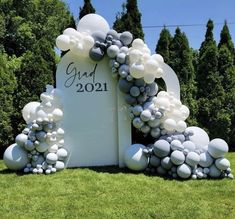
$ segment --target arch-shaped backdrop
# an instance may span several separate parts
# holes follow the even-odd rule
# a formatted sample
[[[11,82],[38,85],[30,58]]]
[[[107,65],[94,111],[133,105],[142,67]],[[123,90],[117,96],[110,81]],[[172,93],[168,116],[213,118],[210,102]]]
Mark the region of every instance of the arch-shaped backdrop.
[[[184,179],[191,178],[195,179],[211,177],[215,178],[224,177],[233,178],[230,167],[230,163],[224,156],[228,150],[228,144],[222,139],[210,140],[206,132],[198,127],[188,127],[185,121],[189,115],[189,109],[181,103],[179,81],[174,71],[167,65],[159,54],[152,54],[147,45],[140,39],[134,39],[131,33],[127,31],[120,33],[110,29],[108,23],[100,15],[90,14],[81,19],[78,24],[77,29],[68,28],[56,39],[57,47],[64,51],[70,50],[62,59],[57,70],[57,88],[48,85],[46,91],[40,95],[41,102],[32,102],[26,105],[23,110],[23,116],[27,124],[26,128],[16,138],[16,143],[7,148],[4,154],[4,161],[7,167],[14,170],[24,170],[24,172],[43,173],[49,174],[64,169],[67,163],[68,167],[118,164],[136,171],[145,170],[175,178],[179,177]],[[154,140],[153,144],[147,145],[131,144],[130,124],[146,136],[150,135]],[[163,78],[168,90],[159,92],[155,78]]]

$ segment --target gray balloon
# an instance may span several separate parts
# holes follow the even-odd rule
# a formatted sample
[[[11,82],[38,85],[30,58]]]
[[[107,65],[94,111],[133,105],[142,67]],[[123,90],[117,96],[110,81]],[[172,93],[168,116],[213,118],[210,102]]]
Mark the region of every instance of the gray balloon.
[[[119,40],[114,40],[112,41],[113,45],[117,45],[119,48],[123,47],[123,45],[121,41]]]
[[[121,32],[120,38],[121,42],[125,45],[127,46],[127,45],[131,44],[132,40],[133,40],[133,36],[130,32],[126,31],[122,33]]]
[[[92,35],[92,36],[94,39],[94,41],[98,41],[102,43],[103,42],[105,42],[106,36],[104,32],[100,31],[95,31]]]
[[[133,83],[132,82],[128,82],[127,80],[120,78],[118,84],[120,91],[122,91],[124,93],[129,93],[131,88],[133,85]]]
[[[115,40],[119,39],[119,35],[118,35],[117,31],[116,31],[112,29],[108,31],[107,36],[111,35],[113,38],[113,39],[117,39]]]
[[[98,47],[94,47],[90,50],[89,54],[90,58],[94,61],[100,61],[102,60],[104,56],[104,52]]]

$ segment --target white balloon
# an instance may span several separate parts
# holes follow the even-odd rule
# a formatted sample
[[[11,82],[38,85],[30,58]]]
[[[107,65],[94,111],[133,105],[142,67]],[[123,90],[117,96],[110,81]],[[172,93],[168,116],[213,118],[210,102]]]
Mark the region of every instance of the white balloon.
[[[141,50],[144,46],[144,41],[142,39],[138,38],[136,39],[132,42],[132,46],[133,48]]]
[[[163,124],[165,129],[168,131],[174,131],[176,128],[176,124],[175,120],[171,119],[166,119]]]
[[[129,53],[130,64],[131,63],[133,63],[138,62],[142,54],[139,50],[135,49],[131,49]]]
[[[155,77],[158,78],[162,78],[162,77],[164,73],[163,69],[161,68],[157,68],[157,71],[155,73]]]
[[[73,28],[68,28],[63,31],[63,35],[66,35],[71,37],[72,36],[78,39],[81,39],[82,37],[81,33],[76,30]]]
[[[40,104],[39,102],[31,102],[27,104],[26,104],[23,109],[22,111],[22,115],[27,124],[31,122],[36,119],[36,112],[37,108],[41,105]]]
[[[57,37],[56,41],[56,45],[60,50],[65,51],[70,49],[70,37],[66,35],[61,35]]]
[[[137,79],[142,78],[144,75],[144,65],[140,64],[134,64],[136,63],[132,64],[130,68],[130,72],[131,76]]]
[[[186,131],[184,130],[188,127],[187,126],[186,122],[182,121],[178,121],[180,122],[177,122],[176,127],[176,131],[181,132]]]
[[[80,32],[86,32],[90,34],[90,35],[95,32],[97,31],[101,31],[107,34],[110,29],[109,25],[105,19],[99,15],[95,14],[87,14],[78,22],[77,26],[77,30]]]
[[[54,109],[52,113],[54,121],[56,121],[56,122],[62,119],[63,115],[63,111],[61,109],[57,108],[55,109]]]
[[[195,145],[196,149],[202,149],[209,144],[210,139],[209,138],[208,134],[202,129],[198,127],[193,126],[186,128],[185,132],[186,131],[192,131],[193,133],[193,135],[189,136],[190,141],[192,141]]]
[[[149,84],[153,83],[155,79],[155,75],[153,74],[145,74],[144,77],[144,81],[148,84]]]
[[[89,50],[94,46],[94,41],[93,37],[92,37],[88,35],[89,36],[86,36],[83,40],[83,45],[84,49]]]
[[[157,70],[159,65],[158,62],[152,59],[148,59],[150,60],[146,61],[145,65],[145,69],[146,73],[150,73],[154,74]]]
[[[187,106],[183,105],[180,107],[180,110],[183,116],[183,119],[186,120],[189,116],[190,112]]]
[[[163,57],[159,54],[153,54],[151,57],[157,61],[160,62],[164,62],[164,61]]]

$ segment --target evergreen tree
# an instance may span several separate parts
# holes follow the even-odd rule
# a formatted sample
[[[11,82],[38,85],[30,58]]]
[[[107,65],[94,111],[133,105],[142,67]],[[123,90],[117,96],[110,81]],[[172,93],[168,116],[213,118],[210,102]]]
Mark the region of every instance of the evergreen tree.
[[[222,84],[222,76],[219,75],[218,68],[218,52],[216,43],[213,36],[213,21],[209,20],[207,24],[207,29],[204,42],[201,45],[199,52],[199,60],[197,74],[198,94],[197,92],[199,110],[198,111],[198,120],[200,127],[206,129],[209,133],[211,138],[220,137],[221,135],[221,131],[224,128],[221,120],[226,120],[226,118],[220,118],[226,116],[223,112],[223,105],[225,97],[225,93]]]
[[[54,50],[56,37],[70,24],[74,22],[65,4],[59,0],[23,0],[21,1],[15,0],[9,1],[0,1],[0,14],[2,14],[5,19],[5,33],[3,43],[4,48],[8,55],[18,57],[21,61],[18,67],[14,72],[17,80],[17,87],[14,92],[13,104],[14,108],[14,112],[11,117],[14,135],[18,134],[22,127],[25,123],[22,118],[21,111],[25,104],[31,101],[39,101],[39,95],[45,88],[45,84],[54,84],[54,79],[56,67],[55,53]]]
[[[16,86],[16,80],[13,73],[14,69],[14,63],[8,60],[7,55],[2,52],[0,52],[0,154],[2,154],[3,150],[8,146],[10,145],[13,140],[13,134],[12,132],[13,130],[11,126],[11,116],[14,111],[13,106],[13,93]]]
[[[113,25],[113,28],[118,32],[130,31],[133,35],[134,39],[137,38],[145,39],[144,38],[144,34],[142,28],[141,20],[141,16],[142,16],[138,9],[137,0],[127,0],[127,2],[124,6],[123,4],[123,11],[116,16],[116,20]]]
[[[185,34],[181,32],[180,28],[176,28],[175,34],[172,40],[171,41],[169,48],[170,48],[169,59],[169,65],[173,68],[177,75],[179,79],[181,90],[181,99],[182,103],[188,106],[190,110],[190,114],[191,114],[188,120],[189,125],[196,125],[197,121],[196,117],[197,111],[196,92],[195,73],[193,63],[193,59],[191,50],[189,46],[188,40]]]
[[[80,7],[79,18],[80,19],[84,16],[91,13],[95,13],[96,11],[94,7],[92,5],[90,0],[84,0],[84,4],[83,7]]]
[[[171,34],[170,34],[169,30],[164,27],[161,32],[160,35],[155,51],[157,53],[163,56],[165,62],[168,63],[169,63],[170,58],[168,57],[170,57],[170,53],[169,48],[172,38]]]
[[[224,136],[231,146],[235,146],[235,77],[234,54],[234,45],[231,38],[227,24],[226,25],[226,21],[220,35],[221,36],[219,46],[218,44],[219,52],[218,68],[219,74],[223,77],[222,82],[222,84],[226,94],[223,106],[223,110],[226,116],[226,123],[224,122],[223,126],[225,127],[223,131],[224,132]]]
[[[35,52],[28,51],[22,56],[21,65],[18,70],[15,74],[17,79],[18,85],[15,91],[13,100],[15,111],[14,115],[12,117],[12,123],[14,128],[15,126],[14,133],[16,135],[21,131],[25,123],[21,115],[21,111],[26,104],[32,101],[39,101],[39,95],[44,91],[47,84],[53,84],[54,80],[54,75],[56,70],[55,59],[55,53],[50,48],[50,43],[48,43],[46,39],[40,39],[37,44],[33,45],[33,51]]]
[[[235,50],[234,46],[230,33],[226,20],[224,24],[224,25],[220,34],[220,41],[218,45],[219,50],[222,46],[226,46],[230,52],[233,58],[234,63],[235,65]]]

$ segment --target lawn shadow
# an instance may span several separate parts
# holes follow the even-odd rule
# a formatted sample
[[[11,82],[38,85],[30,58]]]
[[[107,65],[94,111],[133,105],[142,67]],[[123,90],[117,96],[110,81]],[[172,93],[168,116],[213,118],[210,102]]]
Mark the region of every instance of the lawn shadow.
[[[121,168],[118,166],[95,166],[93,167],[78,167],[81,169],[88,169],[95,172],[100,173],[118,174],[122,173],[123,174],[133,174],[135,175],[144,174],[145,176],[155,178],[153,177],[161,178],[167,181],[177,180],[178,181],[184,181],[186,180],[179,179],[175,179],[171,177],[167,176],[163,176],[156,173],[153,173],[145,171],[134,171],[129,169],[125,167],[126,168]],[[76,168],[69,168],[72,169],[78,169]]]
[[[1,169],[0,171],[0,175],[3,174],[1,175],[6,175],[15,174],[19,176],[22,176],[26,174],[22,171],[16,171],[8,169]]]

